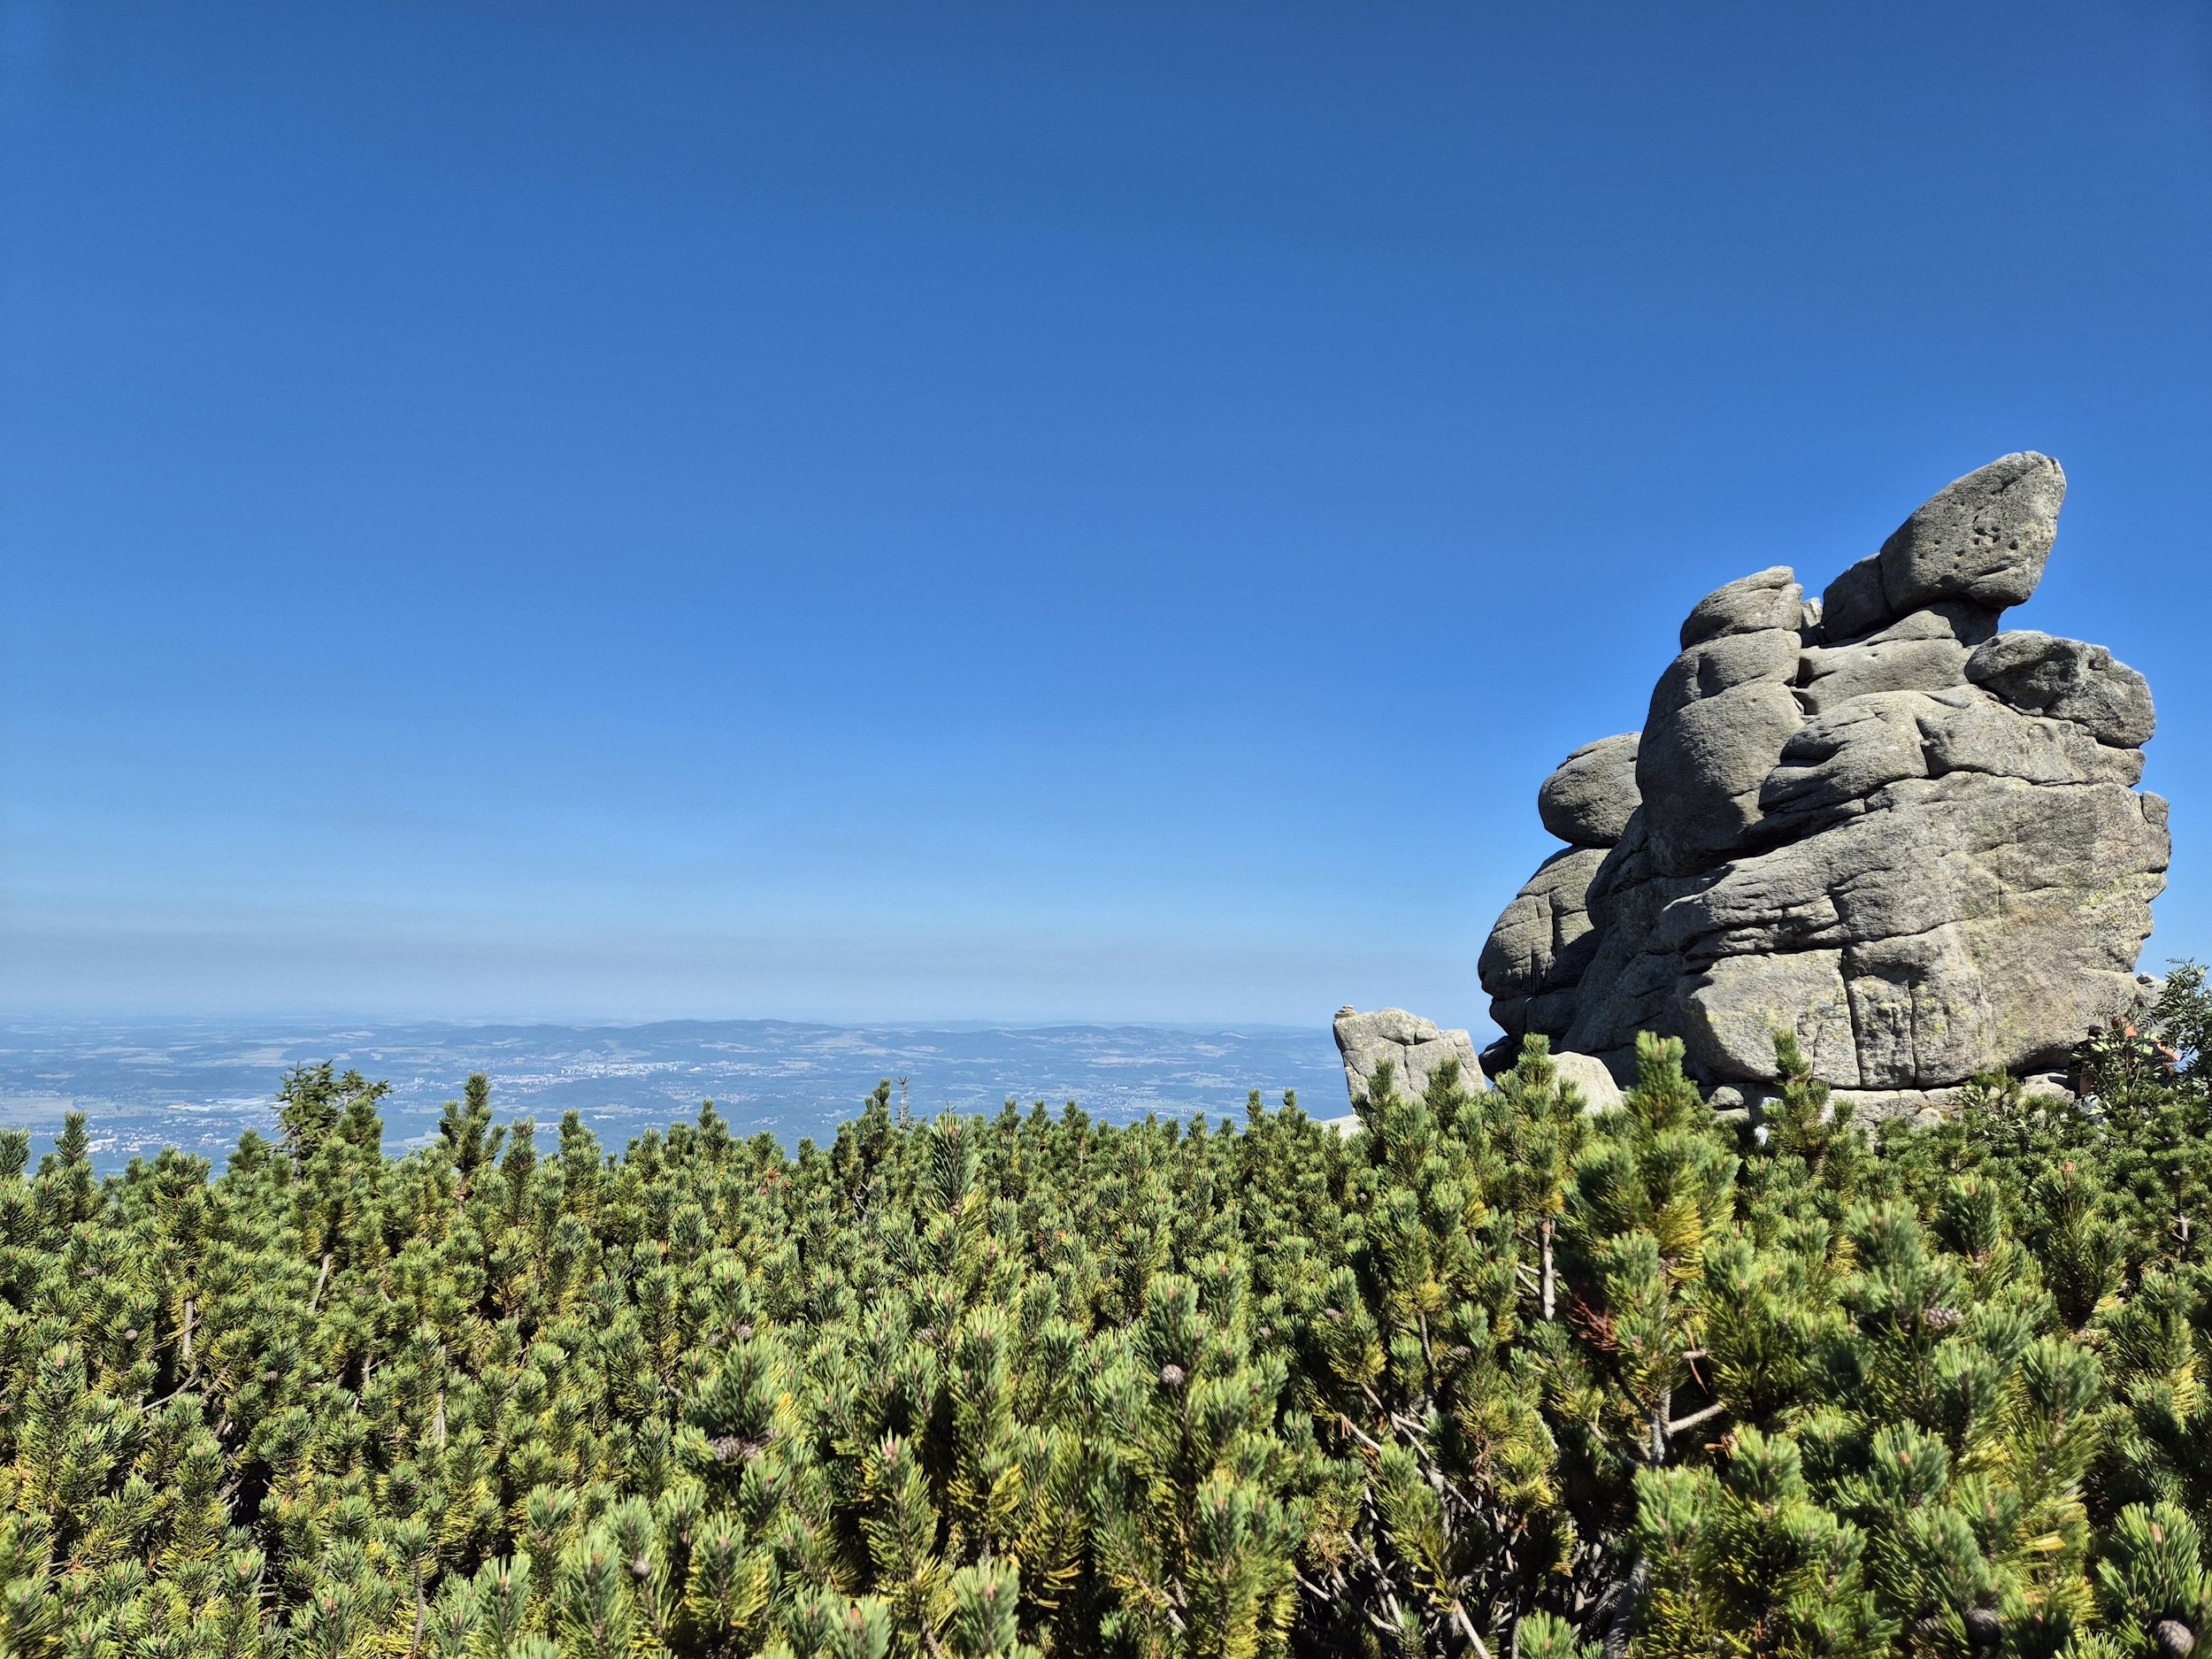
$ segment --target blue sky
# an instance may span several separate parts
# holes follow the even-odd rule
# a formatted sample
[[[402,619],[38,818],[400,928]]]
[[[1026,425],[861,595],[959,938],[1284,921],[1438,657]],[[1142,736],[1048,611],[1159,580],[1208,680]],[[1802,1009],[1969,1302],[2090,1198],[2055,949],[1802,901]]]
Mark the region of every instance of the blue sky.
[[[2014,623],[2101,641],[2150,676],[2162,715],[2146,784],[2172,798],[2177,868],[2147,957],[2210,952],[2207,525],[2212,488],[2212,25],[2186,4],[1553,6],[136,5],[3,0],[0,17],[0,1010],[53,1013],[305,1010],[425,1015],[1323,1022],[1344,1001],[1479,1021],[1475,956],[1496,911],[1547,850],[1533,790],[1571,747],[1637,725],[1684,611],[1714,585],[1777,562],[1818,587],[1953,476],[2021,447],[2058,455],[2073,483],[2048,577]]]

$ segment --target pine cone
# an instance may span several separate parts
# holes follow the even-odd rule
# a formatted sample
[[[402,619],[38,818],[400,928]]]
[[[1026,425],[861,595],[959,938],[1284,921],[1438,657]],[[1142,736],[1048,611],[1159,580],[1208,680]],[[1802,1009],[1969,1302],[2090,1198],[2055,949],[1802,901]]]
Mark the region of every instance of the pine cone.
[[[2001,1622],[1997,1613],[1990,1609],[1978,1607],[1969,1609],[1962,1617],[1970,1640],[1977,1648],[1988,1648],[1995,1646],[2001,1637]]]
[[[1160,1381],[1171,1387],[1180,1387],[1187,1379],[1184,1368],[1171,1363],[1162,1367],[1160,1373]]]
[[[2179,1620],[2172,1618],[2162,1618],[2154,1624],[2150,1631],[2154,1641],[2163,1659],[2185,1659],[2193,1648],[2195,1638],[2190,1627]]]
[[[1932,1331],[1947,1331],[1962,1324],[1964,1316],[1959,1311],[1947,1307],[1935,1306],[1924,1310],[1922,1316],[1924,1326]]]
[[[718,1463],[726,1463],[741,1459],[749,1463],[757,1458],[764,1448],[763,1444],[734,1434],[715,1437],[708,1441],[709,1448]]]

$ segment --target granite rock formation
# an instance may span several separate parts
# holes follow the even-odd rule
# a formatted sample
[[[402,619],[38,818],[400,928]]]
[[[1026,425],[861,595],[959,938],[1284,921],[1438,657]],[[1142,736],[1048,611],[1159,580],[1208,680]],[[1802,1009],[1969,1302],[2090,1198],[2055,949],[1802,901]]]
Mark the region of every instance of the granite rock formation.
[[[1334,1018],[1334,1037],[1344,1064],[1348,1091],[1354,1101],[1366,1095],[1379,1063],[1386,1058],[1394,1064],[1394,1087],[1400,1094],[1412,1099],[1425,1094],[1431,1078],[1448,1056],[1456,1056],[1461,1064],[1463,1087],[1481,1091],[1488,1087],[1469,1031],[1443,1029],[1402,1009],[1390,1008],[1362,1015],[1348,1005]]]
[[[2066,480],[2056,461],[2029,452],[2008,456],[1948,486],[1812,601],[1786,566],[1731,582],[1698,603],[1680,630],[1680,654],[1659,678],[1642,730],[1578,749],[1538,792],[1542,822],[1563,841],[1502,914],[1481,955],[1480,977],[1505,1038],[1484,1056],[1494,1075],[1529,1031],[1602,1059],[1626,1080],[1639,1029],[1680,1036],[1704,1081],[1753,1086],[1773,1080],[1772,1028],[1793,1025],[1820,1078],[1840,1089],[1922,1096],[1997,1066],[2022,1075],[2058,1067],[2091,1023],[2126,1002],[2170,856],[2164,801],[2136,791],[2154,718],[2147,685],[2105,649],[2033,632],[2000,632],[2000,613],[2032,595],[2052,548]]]

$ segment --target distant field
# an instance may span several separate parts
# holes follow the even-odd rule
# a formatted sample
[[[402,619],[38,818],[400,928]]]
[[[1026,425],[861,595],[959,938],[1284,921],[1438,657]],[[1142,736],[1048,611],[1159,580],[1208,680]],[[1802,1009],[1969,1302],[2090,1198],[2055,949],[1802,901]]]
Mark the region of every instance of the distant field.
[[[15,1021],[0,1024],[0,1125],[32,1127],[41,1154],[73,1106],[90,1114],[96,1165],[106,1171],[171,1144],[221,1160],[245,1128],[272,1132],[271,1098],[284,1071],[296,1062],[330,1060],[393,1084],[383,1107],[388,1151],[432,1137],[443,1101],[458,1096],[470,1071],[488,1071],[497,1113],[554,1122],[572,1108],[613,1148],[711,1099],[742,1134],[768,1131],[792,1148],[803,1136],[826,1140],[882,1077],[907,1077],[913,1112],[996,1110],[1005,1098],[1078,1101],[1091,1114],[1118,1120],[1161,1114],[1238,1113],[1254,1087],[1273,1103],[1289,1087],[1317,1117],[1346,1110],[1343,1075],[1326,1028],[1255,1027],[1215,1033],[1127,1025],[1015,1028],[838,1027],[763,1021],[680,1022],[603,1026],[316,1024],[275,1021],[69,1024]]]

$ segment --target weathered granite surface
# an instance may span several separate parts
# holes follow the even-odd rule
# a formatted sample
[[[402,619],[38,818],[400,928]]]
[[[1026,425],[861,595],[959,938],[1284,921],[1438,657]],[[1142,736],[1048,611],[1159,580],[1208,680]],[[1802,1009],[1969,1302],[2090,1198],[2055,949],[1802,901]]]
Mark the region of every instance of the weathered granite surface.
[[[1638,802],[1634,778],[1640,733],[1629,733],[1597,741],[1575,750],[1539,789],[1539,814],[1548,832],[1578,848],[1609,848],[1618,841]]]
[[[1955,482],[1922,506],[1879,549],[1808,601],[1790,568],[1776,566],[1725,586],[1698,603],[1654,692],[1643,731],[1578,749],[1539,791],[1542,821],[1570,846],[1547,861],[1497,920],[1479,964],[1504,1039],[1484,1056],[1494,1074],[1533,1030],[1630,1076],[1638,1030],[1682,1036],[1695,1072],[1710,1084],[1771,1081],[1773,1026],[1789,1024],[1829,1084],[1906,1101],[1998,1066],[2023,1075],[2060,1066],[2090,1023],[2124,1002],[2169,860],[2165,802],[2136,791],[2154,718],[2147,684],[2103,648],[2032,632],[2000,632],[2000,613],[2032,595],[2052,548],[2066,480],[2056,461],[2032,453],[2008,456]]]
[[[1366,1094],[1379,1063],[1386,1058],[1394,1063],[1394,1088],[1402,1096],[1413,1098],[1425,1094],[1430,1079],[1448,1055],[1460,1060],[1463,1087],[1479,1091],[1488,1087],[1470,1034],[1466,1030],[1445,1030],[1402,1009],[1389,1008],[1363,1015],[1348,1006],[1340,1010],[1334,1020],[1334,1038],[1343,1060],[1349,1094],[1356,1100]]]
[[[1586,1110],[1602,1110],[1621,1103],[1623,1092],[1608,1067],[1594,1056],[1563,1051],[1552,1056],[1560,1082],[1572,1085],[1580,1092]]]

